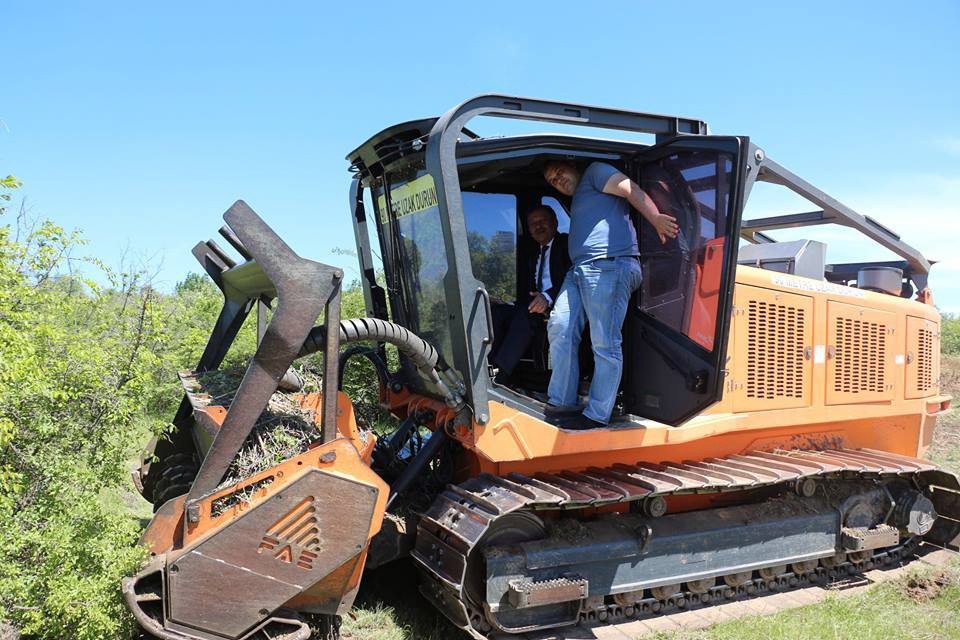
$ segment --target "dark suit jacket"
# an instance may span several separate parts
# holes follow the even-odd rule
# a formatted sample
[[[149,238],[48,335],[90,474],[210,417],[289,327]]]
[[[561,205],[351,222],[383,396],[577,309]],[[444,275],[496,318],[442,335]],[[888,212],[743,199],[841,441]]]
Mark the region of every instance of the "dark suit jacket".
[[[565,276],[572,264],[569,254],[568,241],[568,233],[558,233],[555,237],[551,247],[549,263],[551,286],[546,292],[554,302],[559,293]],[[536,268],[540,247],[534,243],[530,243],[526,258],[523,263],[524,268],[520,275],[520,297],[517,303],[518,307],[524,308],[530,303],[531,297],[528,292],[535,289],[536,273]]]

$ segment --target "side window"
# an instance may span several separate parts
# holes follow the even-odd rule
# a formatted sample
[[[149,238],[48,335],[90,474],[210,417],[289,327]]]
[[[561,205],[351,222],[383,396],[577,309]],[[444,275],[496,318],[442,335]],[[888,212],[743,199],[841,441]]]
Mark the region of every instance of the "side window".
[[[483,282],[491,297],[506,302],[516,299],[517,230],[517,198],[511,194],[464,192],[462,198],[472,268],[475,276]]]
[[[558,233],[568,233],[569,231],[570,220],[569,215],[565,207],[555,198],[551,196],[545,196],[541,198],[541,204],[547,205],[553,208],[557,215],[558,223]]]

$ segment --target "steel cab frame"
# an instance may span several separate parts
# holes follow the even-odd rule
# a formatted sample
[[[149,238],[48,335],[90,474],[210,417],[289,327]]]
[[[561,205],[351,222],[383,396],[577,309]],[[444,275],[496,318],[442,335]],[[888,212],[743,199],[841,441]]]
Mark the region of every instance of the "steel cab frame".
[[[399,217],[436,212],[445,264],[438,293],[447,332],[437,346],[462,378],[464,396],[480,426],[489,422],[487,404],[492,397],[536,416],[543,408],[491,383],[486,362],[493,335],[490,295],[472,267],[463,198],[462,172],[469,166],[500,166],[521,158],[611,161],[641,186],[676,179],[660,200],[688,210],[681,224],[680,248],[673,248],[672,264],[689,267],[682,320],[663,312],[655,292],[645,287],[632,302],[624,329],[624,404],[628,414],[676,426],[721,399],[738,241],[771,242],[764,230],[829,223],[853,227],[905,259],[898,263],[921,289],[931,264],[882,225],[851,210],[772,160],[746,137],[709,135],[707,122],[696,119],[500,95],[483,95],[466,101],[439,117],[401,123],[379,132],[346,156],[355,175],[349,194],[367,314],[386,319],[388,296],[393,320],[416,331],[418,309],[411,301],[411,285],[403,281],[404,264],[420,259],[403,252],[408,243],[398,228]],[[654,145],[557,134],[479,138],[466,125],[481,115],[655,135]],[[740,222],[745,202],[756,180],[779,184],[824,208],[820,211]],[[369,238],[369,221],[376,226],[386,278],[386,291],[377,281]],[[407,371],[401,381],[416,393],[440,396],[426,381]],[[637,220],[642,256],[657,254],[644,221]],[[714,184],[698,192],[702,169],[716,159]],[[656,281],[656,263],[645,262],[645,281]],[[404,192],[396,204],[398,189],[415,183],[424,190],[419,193]],[[859,265],[837,265],[837,279]],[[374,210],[369,217],[363,192],[369,191]],[[693,221],[690,210],[712,212]]]

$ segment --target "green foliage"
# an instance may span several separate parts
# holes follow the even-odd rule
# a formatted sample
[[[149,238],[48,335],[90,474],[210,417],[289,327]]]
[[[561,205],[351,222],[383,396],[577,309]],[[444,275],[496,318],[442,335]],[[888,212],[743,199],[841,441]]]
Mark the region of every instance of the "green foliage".
[[[136,274],[104,273],[107,286],[69,273],[76,261],[70,254],[81,242],[80,237],[48,221],[27,230],[0,226],[0,620],[10,621],[25,635],[38,638],[116,639],[130,632],[133,622],[122,605],[118,585],[121,577],[137,569],[143,553],[135,544],[140,527],[110,495],[129,483],[126,465],[132,444],[143,435],[141,406],[155,396],[154,376],[165,364],[162,357],[168,314],[161,297]]]
[[[12,195],[6,191],[19,188],[22,184],[19,179],[12,175],[9,175],[4,178],[0,179],[0,201],[0,215],[4,215],[6,208],[6,203],[12,201]]]
[[[164,296],[162,301],[165,319],[163,325],[162,348],[158,349],[158,363],[153,373],[154,391],[143,408],[151,415],[169,418],[182,398],[182,389],[176,375],[177,371],[195,368],[202,354],[223,305],[223,294],[207,276],[199,273],[189,273],[185,279],[177,284],[173,295]],[[248,359],[256,351],[256,310],[250,313],[220,368],[245,365]]]
[[[135,544],[142,527],[123,500],[132,494],[128,468],[148,433],[165,431],[182,394],[175,372],[195,367],[222,307],[223,296],[206,275],[191,274],[178,284],[172,295],[157,292],[140,272],[115,272],[97,261],[73,256],[83,238],[48,221],[30,225],[22,217],[0,228],[0,623],[10,623],[27,638],[101,640],[130,637],[135,625],[121,600],[120,578],[138,571],[145,553]],[[367,421],[377,418],[378,386],[373,368],[360,358],[349,368],[345,386]],[[244,365],[256,348],[255,313],[251,314],[222,366]],[[362,290],[357,282],[343,293],[343,317],[365,316]],[[0,189],[16,189],[20,182],[11,176],[0,181]],[[96,277],[79,276],[75,268],[80,263]]]
[[[941,324],[941,351],[943,354],[956,355],[960,355],[960,318],[953,314],[943,314]]]
[[[497,246],[492,240],[475,231],[468,231],[468,242],[473,270],[477,278],[484,283],[491,297],[500,300],[511,300],[515,298],[516,262],[515,250],[511,247],[509,251]]]

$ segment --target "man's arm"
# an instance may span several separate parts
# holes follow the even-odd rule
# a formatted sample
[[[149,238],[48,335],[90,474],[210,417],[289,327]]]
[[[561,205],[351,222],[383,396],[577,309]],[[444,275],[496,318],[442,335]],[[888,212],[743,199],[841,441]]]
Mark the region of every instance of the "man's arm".
[[[634,182],[622,173],[618,171],[608,179],[603,189],[604,193],[624,198],[652,225],[657,232],[662,243],[666,243],[667,238],[675,238],[679,232],[679,228],[674,217],[660,212],[651,198]]]

